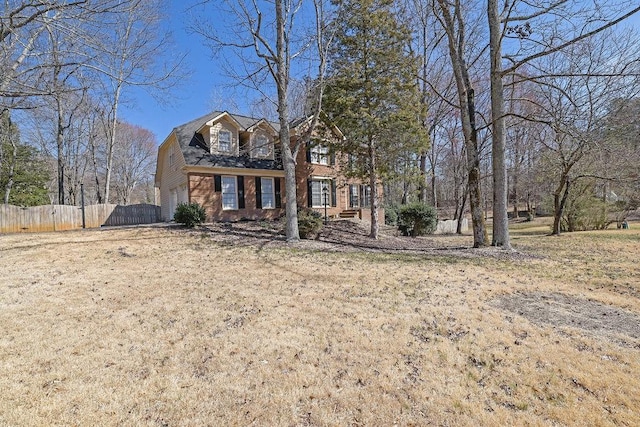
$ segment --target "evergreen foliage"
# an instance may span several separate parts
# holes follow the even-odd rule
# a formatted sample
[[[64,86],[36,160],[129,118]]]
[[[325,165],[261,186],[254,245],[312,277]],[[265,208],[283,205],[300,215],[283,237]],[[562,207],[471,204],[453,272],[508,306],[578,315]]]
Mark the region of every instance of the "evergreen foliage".
[[[388,225],[392,226],[396,226],[398,222],[398,216],[399,206],[394,204],[387,204],[389,205],[385,205],[385,224]]]
[[[197,203],[180,203],[177,207],[174,216],[174,221],[178,223],[184,224],[187,228],[192,228],[202,223],[206,220],[206,213],[204,207],[203,207]]]
[[[316,238],[321,229],[323,225],[322,215],[318,212],[312,209],[307,208],[303,208],[298,210],[298,216],[297,214],[299,233],[300,237],[304,239],[312,239]]]
[[[11,120],[9,112],[5,110],[0,115],[0,201],[14,205],[27,207],[49,204],[47,185],[50,179],[50,172],[46,161],[42,157],[40,152],[32,146],[21,144],[18,128]]]
[[[421,203],[417,202],[400,207],[398,215],[398,228],[404,236],[411,236],[413,237],[422,236],[433,233],[436,229],[437,225],[437,213],[434,207]]]
[[[411,38],[408,28],[399,22],[393,8],[395,2],[388,0],[346,0],[340,2],[344,12],[339,15],[340,22],[331,54],[330,73],[323,106],[330,118],[343,132],[346,138],[337,149],[356,159],[350,166],[351,175],[367,179],[373,190],[382,179],[391,175],[398,158],[410,151],[416,153],[428,147],[428,137],[420,121],[424,114],[417,81],[419,60],[408,50]],[[372,191],[371,207],[374,211],[378,207],[377,191]],[[377,237],[377,223],[372,222],[371,237]]]

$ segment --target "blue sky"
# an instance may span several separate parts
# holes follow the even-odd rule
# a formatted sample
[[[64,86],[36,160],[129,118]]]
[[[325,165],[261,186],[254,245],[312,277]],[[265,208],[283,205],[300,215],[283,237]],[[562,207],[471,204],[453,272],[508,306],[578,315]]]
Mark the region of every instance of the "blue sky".
[[[234,80],[225,73],[222,59],[213,58],[202,37],[189,31],[192,20],[191,13],[187,10],[189,2],[185,1],[167,0],[169,7],[167,25],[171,26],[175,43],[176,55],[186,54],[186,67],[191,70],[190,76],[182,81],[182,85],[170,94],[165,96],[167,102],[159,102],[140,88],[129,88],[128,96],[129,102],[121,107],[121,119],[150,130],[156,135],[158,144],[162,143],[173,128],[217,109],[225,109],[235,113],[260,115],[252,112],[252,97],[259,98],[259,94],[233,88]],[[640,13],[636,15],[622,25],[636,27],[640,24]],[[224,16],[207,16],[213,23],[224,24]],[[212,14],[218,15],[219,9],[215,7],[210,10]],[[304,21],[304,10],[301,16]]]
[[[216,28],[224,31],[225,25],[233,25],[230,21],[226,21],[217,4],[213,1],[205,15],[201,10],[188,10],[188,4],[193,2],[168,0],[167,23],[171,28],[176,47],[175,55],[187,54],[185,65],[191,72],[190,76],[183,80],[181,87],[175,89],[170,95],[166,96],[167,102],[160,103],[141,88],[128,88],[127,98],[129,102],[123,104],[120,113],[121,119],[150,130],[155,134],[159,145],[167,137],[173,128],[217,109],[223,109],[233,113],[264,116],[251,110],[255,100],[262,96],[256,91],[250,91],[239,86],[233,78],[228,76],[225,69],[227,62],[224,58],[225,52],[214,59],[202,36],[193,33],[190,29],[193,25],[193,15],[206,16]],[[309,12],[303,9],[299,14],[300,21],[308,22]],[[232,52],[226,52],[227,57],[232,58],[235,63],[239,61]],[[265,0],[258,0],[259,5]],[[264,84],[271,84],[270,79]],[[269,17],[265,14],[265,22]],[[301,71],[300,75],[306,74]]]
[[[205,46],[203,40],[197,35],[188,33],[189,15],[183,3],[178,1],[171,1],[169,15],[176,47],[175,56],[186,53],[186,67],[191,70],[190,76],[175,90],[169,96],[170,100],[160,103],[141,88],[129,88],[128,96],[129,100],[121,110],[121,119],[150,130],[155,134],[159,145],[167,137],[173,128],[212,111],[212,99],[216,90],[227,82],[221,68],[217,67],[211,57],[209,48]]]

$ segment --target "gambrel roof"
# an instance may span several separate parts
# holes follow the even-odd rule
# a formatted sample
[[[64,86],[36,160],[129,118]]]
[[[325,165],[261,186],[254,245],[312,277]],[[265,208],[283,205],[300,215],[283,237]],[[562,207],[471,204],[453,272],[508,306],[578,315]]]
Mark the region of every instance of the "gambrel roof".
[[[264,119],[250,117],[219,111],[215,111],[174,128],[175,135],[185,160],[187,166],[197,166],[231,168],[270,169],[282,170],[282,165],[280,159],[273,160],[267,159],[252,159],[247,155],[233,156],[227,155],[211,154],[205,141],[199,131],[208,123],[222,116],[230,118],[238,127],[240,131],[250,131],[254,128],[264,123],[271,127],[277,134],[279,127],[278,123],[269,122]]]

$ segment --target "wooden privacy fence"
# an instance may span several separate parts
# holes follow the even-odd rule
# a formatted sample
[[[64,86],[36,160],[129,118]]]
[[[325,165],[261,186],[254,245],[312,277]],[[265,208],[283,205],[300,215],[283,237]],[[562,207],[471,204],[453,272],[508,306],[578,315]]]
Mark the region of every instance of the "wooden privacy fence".
[[[59,205],[49,205],[25,208],[9,205],[0,205],[0,233],[56,231],[76,229],[82,228],[82,208],[77,206]],[[160,217],[160,206],[146,204],[128,205],[102,204],[85,206],[85,222],[86,228],[92,228],[106,226],[144,224],[158,222]]]

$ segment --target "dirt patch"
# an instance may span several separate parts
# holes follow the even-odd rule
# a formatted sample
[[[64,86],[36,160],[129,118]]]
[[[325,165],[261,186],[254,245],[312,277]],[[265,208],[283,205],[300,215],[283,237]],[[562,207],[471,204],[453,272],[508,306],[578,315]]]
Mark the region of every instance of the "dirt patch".
[[[573,327],[596,334],[608,336],[620,344],[629,345],[640,348],[640,342],[633,345],[623,340],[617,339],[617,335],[624,335],[635,340],[640,340],[640,315],[593,300],[557,293],[515,293],[497,298],[491,303],[496,307],[509,311],[524,317],[535,324],[540,325],[546,324],[556,327]]]

